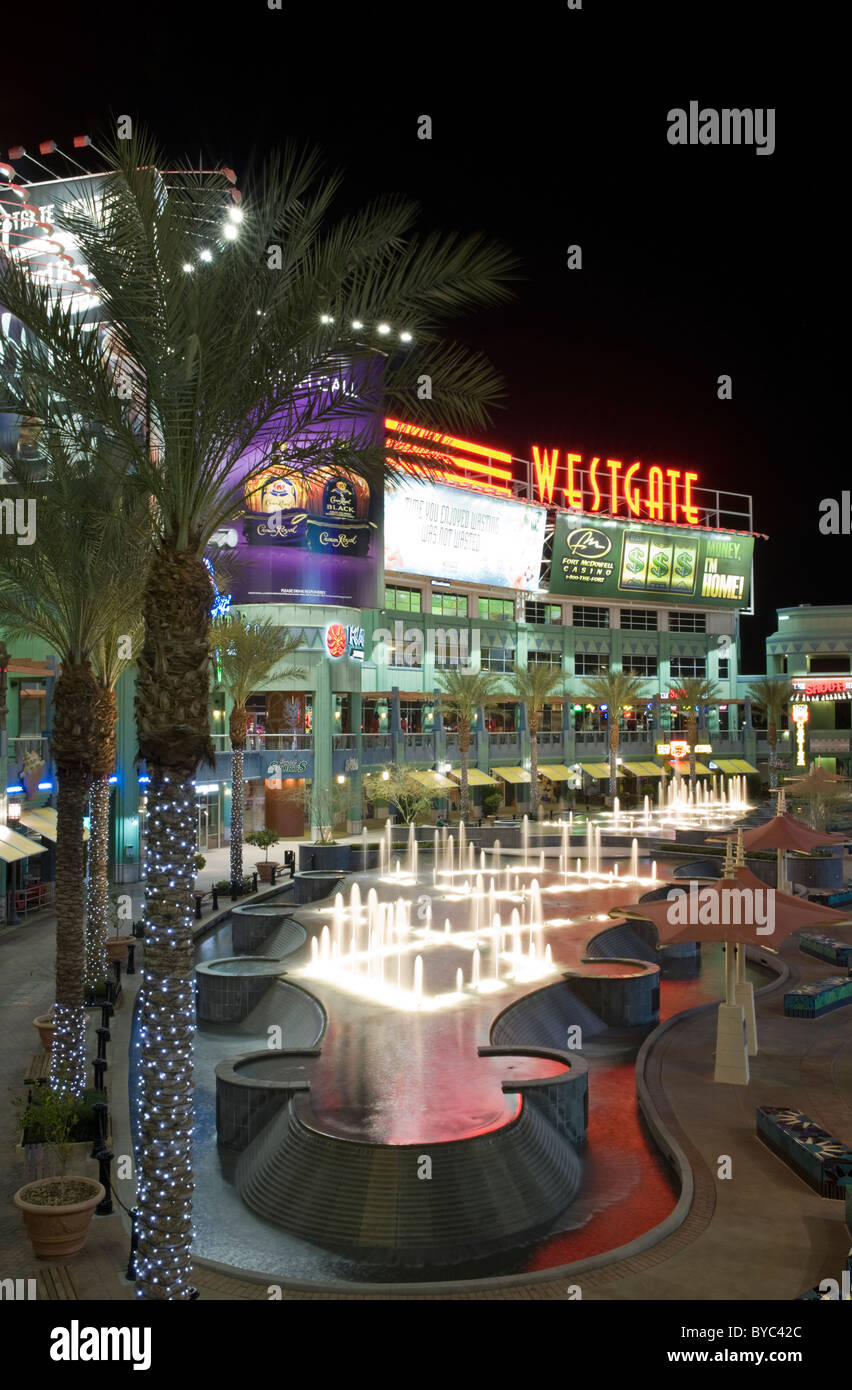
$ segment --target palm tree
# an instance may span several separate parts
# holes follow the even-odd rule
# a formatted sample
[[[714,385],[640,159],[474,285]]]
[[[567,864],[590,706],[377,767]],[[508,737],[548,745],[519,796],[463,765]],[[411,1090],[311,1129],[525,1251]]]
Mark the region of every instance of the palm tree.
[[[45,417],[28,383],[53,392],[53,412],[101,424],[154,503],[154,554],[143,596],[145,636],[137,664],[136,704],[139,747],[150,777],[146,859],[146,956],[140,1003],[139,1294],[152,1299],[191,1299],[193,951],[194,779],[199,766],[214,759],[208,719],[210,587],[202,550],[217,527],[239,514],[273,456],[298,478],[320,462],[355,471],[381,490],[388,472],[381,421],[386,410],[403,410],[419,423],[463,430],[484,425],[502,389],[486,359],[447,339],[446,325],[454,315],[505,300],[514,262],[504,250],[476,236],[419,235],[416,208],[397,197],[380,198],[354,214],[330,220],[339,178],[324,178],[317,157],[288,148],[262,170],[256,197],[248,195],[238,237],[228,244],[223,226],[234,193],[228,172],[180,176],[147,136],[112,145],[107,176],[92,195],[53,218],[75,241],[97,291],[102,332],[98,333],[13,257],[0,265],[0,302],[28,328],[27,342],[6,340],[3,370],[17,388],[19,413]],[[375,337],[383,323],[405,332],[411,347],[376,350],[397,338]],[[421,387],[424,373],[441,386],[434,405]]]
[[[470,797],[468,777],[468,757],[471,741],[471,731],[478,709],[491,703],[495,692],[496,675],[489,671],[463,672],[456,668],[450,668],[436,674],[436,682],[441,694],[438,704],[438,709],[443,719],[456,723],[459,737],[460,765],[460,818],[468,821],[470,814]]]
[[[777,755],[778,723],[786,712],[793,695],[793,684],[784,677],[773,679],[769,678],[755,683],[749,687],[749,694],[753,702],[764,710],[767,720],[767,732],[770,749],[770,777],[769,784],[770,788],[776,788],[778,784],[778,760]]]
[[[718,697],[719,692],[717,684],[703,677],[683,679],[681,683],[679,699],[683,711],[686,715],[686,734],[689,747],[689,774],[690,786],[694,788],[696,777],[696,746],[698,739],[698,723],[699,709]]]
[[[229,615],[214,622],[211,638],[221,670],[221,683],[233,703],[229,721],[232,761],[230,868],[232,894],[240,891],[243,879],[243,760],[249,716],[246,703],[250,695],[271,680],[284,675],[303,680],[306,671],[296,668],[279,670],[279,663],[300,647],[301,637],[286,632],[268,620],[247,624],[242,619]]]
[[[531,783],[530,814],[533,819],[538,819],[540,794],[538,783],[538,750],[537,739],[541,713],[548,699],[563,681],[562,671],[547,666],[534,664],[525,668],[515,665],[510,681],[514,694],[526,704],[531,756]]]
[[[623,672],[610,672],[603,675],[587,679],[585,683],[586,691],[582,698],[592,700],[596,705],[606,708],[609,733],[609,794],[613,799],[617,793],[617,763],[620,740],[620,721],[623,710],[643,701],[642,678]]]
[[[72,459],[56,439],[50,443],[51,477],[47,484],[34,484],[11,458],[4,461],[17,484],[9,490],[12,497],[28,497],[36,502],[37,544],[0,549],[0,622],[12,638],[40,637],[59,658],[61,667],[55,690],[52,753],[57,772],[56,937],[55,1028],[51,1064],[51,1086],[81,1096],[86,1078],[84,991],[85,958],[83,813],[92,782],[108,779],[114,767],[114,720],[93,669],[95,654],[122,622],[127,627],[123,518],[115,505],[116,479],[97,459]]]

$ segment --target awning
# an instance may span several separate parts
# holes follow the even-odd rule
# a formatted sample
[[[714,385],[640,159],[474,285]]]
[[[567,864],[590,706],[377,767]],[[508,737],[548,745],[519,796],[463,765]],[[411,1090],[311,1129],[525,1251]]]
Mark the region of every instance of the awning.
[[[32,840],[9,829],[8,826],[0,825],[0,856],[5,862],[10,863],[46,852],[46,847]]]
[[[530,772],[520,767],[514,766],[508,766],[506,767],[495,767],[491,769],[497,776],[508,782],[518,784],[522,783],[527,784],[531,784],[531,776]]]
[[[733,775],[737,770],[735,760],[717,758],[715,761],[719,770],[728,775]]]
[[[597,779],[608,778],[610,774],[609,762],[587,762],[581,763],[582,770],[586,775]],[[617,768],[617,775],[620,775],[620,768]]]
[[[674,771],[678,772],[681,776],[688,776],[690,773],[690,766],[688,760],[680,760],[675,762],[671,765]],[[707,776],[712,776],[712,770],[700,761],[696,760],[695,767],[695,771],[696,775]]]
[[[746,760],[742,759],[717,760],[718,764],[720,768],[727,773],[736,774],[757,774],[759,770]]]
[[[448,790],[458,790],[457,785],[444,775],[433,770],[412,770],[411,774],[413,778],[430,790],[437,792]]]
[[[561,781],[573,779],[577,774],[573,772],[567,767],[563,765],[556,764],[550,765],[539,766],[538,770],[540,774],[552,781]]]
[[[662,772],[661,768],[657,764],[647,761],[624,761],[622,767],[633,775],[640,778],[651,776],[660,776]]]
[[[55,808],[49,807],[24,811],[20,818],[22,824],[55,843],[57,839],[57,813]],[[90,831],[85,827],[82,832],[84,842],[90,838]]]
[[[477,768],[468,768],[467,777],[470,786],[497,786],[499,785],[496,779]],[[461,778],[461,768],[450,768],[450,776],[454,778]]]

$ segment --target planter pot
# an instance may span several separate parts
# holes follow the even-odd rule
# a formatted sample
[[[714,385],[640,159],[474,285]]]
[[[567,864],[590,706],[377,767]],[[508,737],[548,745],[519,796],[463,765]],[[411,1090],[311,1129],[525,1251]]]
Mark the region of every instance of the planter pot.
[[[282,867],[281,864],[275,861],[262,861],[255,864],[261,881],[271,883],[272,879],[273,870],[276,871]]]
[[[299,845],[299,871],[328,871],[340,869],[346,871],[350,869],[353,847],[349,844],[323,844],[317,845],[304,843]],[[356,852],[356,865],[362,857]]]
[[[29,1183],[14,1193],[14,1203],[21,1211],[34,1253],[40,1259],[66,1258],[79,1252],[85,1241],[94,1211],[105,1196],[105,1188],[99,1181],[87,1178],[48,1178]],[[48,1184],[60,1192],[80,1186],[88,1189],[90,1195],[83,1200],[76,1200],[63,1205],[44,1206],[27,1201],[28,1194]]]
[[[43,1049],[47,1052],[51,1052],[52,1048],[54,1029],[54,1021],[51,1015],[47,1015],[42,1017],[38,1017],[33,1020],[33,1024],[38,1030]]]
[[[119,960],[123,969],[127,964],[127,956],[128,946],[136,944],[136,937],[132,936],[110,937],[106,939],[105,944],[108,961]]]

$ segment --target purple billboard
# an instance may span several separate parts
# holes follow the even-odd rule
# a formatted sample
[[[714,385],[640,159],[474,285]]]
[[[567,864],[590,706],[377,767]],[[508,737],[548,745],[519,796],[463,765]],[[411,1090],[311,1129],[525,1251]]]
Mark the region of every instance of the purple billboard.
[[[261,442],[241,459],[241,467],[252,474],[241,513],[212,539],[234,551],[233,579],[229,581],[234,603],[296,603],[367,607],[378,606],[379,572],[383,548],[383,486],[372,486],[358,469],[358,452],[381,444],[380,380],[382,361],[374,356],[369,364],[341,363],[336,371],[308,379],[293,405],[270,423]]]

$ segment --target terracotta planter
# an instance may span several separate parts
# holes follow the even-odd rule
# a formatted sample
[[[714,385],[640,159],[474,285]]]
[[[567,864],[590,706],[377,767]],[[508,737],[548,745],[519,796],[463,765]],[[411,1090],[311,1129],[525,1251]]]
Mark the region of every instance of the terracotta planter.
[[[106,939],[105,944],[108,962],[118,959],[124,969],[127,964],[127,953],[129,945],[136,945],[136,939],[132,936],[110,937]]]
[[[256,863],[256,868],[261,881],[271,883],[273,870],[277,870],[282,867],[280,863],[273,861],[262,861]]]
[[[38,1030],[43,1049],[47,1052],[52,1052],[53,1035],[55,1026],[53,1018],[50,1015],[34,1018],[33,1023]]]
[[[21,1210],[34,1253],[40,1259],[66,1258],[79,1252],[85,1242],[94,1211],[105,1195],[105,1189],[101,1183],[91,1178],[49,1178],[28,1183],[14,1194],[15,1205]],[[55,1185],[59,1190],[72,1184],[83,1184],[92,1191],[89,1198],[64,1205],[46,1206],[33,1204],[27,1200],[27,1193],[45,1184]]]

